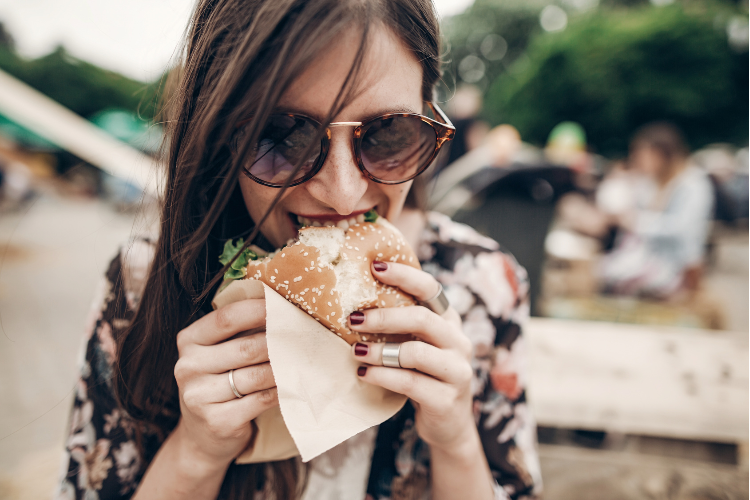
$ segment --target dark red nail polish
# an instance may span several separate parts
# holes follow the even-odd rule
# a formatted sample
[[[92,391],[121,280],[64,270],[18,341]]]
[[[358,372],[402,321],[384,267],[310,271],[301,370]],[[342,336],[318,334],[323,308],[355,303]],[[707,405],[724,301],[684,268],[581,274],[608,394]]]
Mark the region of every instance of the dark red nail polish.
[[[373,267],[375,271],[382,272],[387,270],[388,266],[388,264],[384,262],[380,261],[373,261]]]
[[[365,319],[365,316],[363,312],[359,311],[354,311],[356,312],[351,313],[349,317],[350,321],[352,325],[359,325],[363,323]]]
[[[355,345],[354,352],[356,356],[363,356],[367,355],[369,348],[370,347],[366,344],[360,343],[356,343]]]
[[[365,376],[365,375],[367,371],[367,367],[365,366],[359,366],[357,370],[357,375],[361,377]]]

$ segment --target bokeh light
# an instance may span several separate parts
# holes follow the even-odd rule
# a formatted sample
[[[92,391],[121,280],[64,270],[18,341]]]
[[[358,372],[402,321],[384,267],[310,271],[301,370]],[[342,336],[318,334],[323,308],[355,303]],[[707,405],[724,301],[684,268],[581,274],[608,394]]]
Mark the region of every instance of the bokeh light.
[[[555,5],[549,5],[544,8],[540,14],[540,24],[545,31],[554,32],[564,30],[568,22],[568,17],[563,9]]]

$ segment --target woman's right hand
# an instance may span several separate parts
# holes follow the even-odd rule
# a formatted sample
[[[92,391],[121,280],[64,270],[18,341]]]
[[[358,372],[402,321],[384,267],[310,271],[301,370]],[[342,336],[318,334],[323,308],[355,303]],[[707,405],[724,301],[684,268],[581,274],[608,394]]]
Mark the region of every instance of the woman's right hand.
[[[237,335],[265,326],[265,303],[263,299],[251,299],[230,304],[208,314],[182,330],[177,337],[179,356],[174,372],[180,395],[181,418],[176,430],[188,445],[186,449],[197,459],[215,466],[228,466],[247,446],[253,436],[250,421],[271,407],[278,405],[277,390],[269,362],[265,332],[233,338]],[[237,398],[230,388],[228,373],[232,368],[235,386],[243,398]]]

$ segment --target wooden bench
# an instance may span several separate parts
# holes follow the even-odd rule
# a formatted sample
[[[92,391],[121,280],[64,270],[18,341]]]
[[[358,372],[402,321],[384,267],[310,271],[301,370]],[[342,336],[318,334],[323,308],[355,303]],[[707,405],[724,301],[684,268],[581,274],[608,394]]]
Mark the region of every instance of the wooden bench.
[[[530,318],[526,330],[529,359],[529,399],[539,426],[595,430],[737,444],[746,452],[748,433],[748,333],[566,320]]]

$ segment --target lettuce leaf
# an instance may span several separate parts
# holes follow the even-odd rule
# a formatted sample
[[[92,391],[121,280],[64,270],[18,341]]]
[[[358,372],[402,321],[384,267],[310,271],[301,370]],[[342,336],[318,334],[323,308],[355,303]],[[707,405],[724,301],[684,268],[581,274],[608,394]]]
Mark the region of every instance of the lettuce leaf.
[[[373,209],[374,210],[370,210],[364,214],[364,218],[365,222],[368,222],[373,223],[377,220],[378,216],[377,212]]]
[[[248,248],[243,248],[245,239],[239,238],[236,244],[231,240],[226,241],[221,256],[218,258],[221,264],[226,265],[232,261],[230,268],[225,273],[224,278],[228,280],[243,279],[246,274],[246,268],[250,260],[257,260],[258,256],[255,252]],[[236,256],[238,257],[231,261]]]

